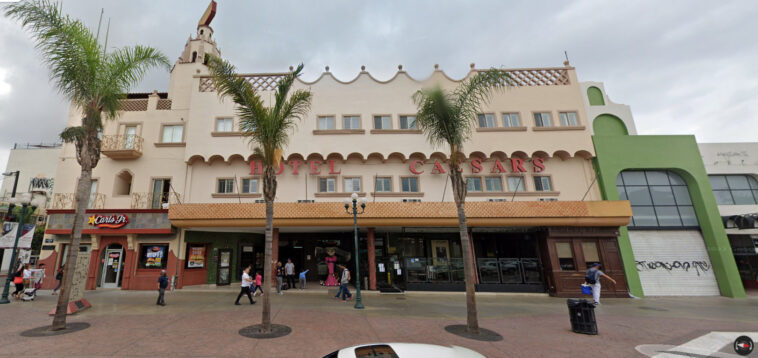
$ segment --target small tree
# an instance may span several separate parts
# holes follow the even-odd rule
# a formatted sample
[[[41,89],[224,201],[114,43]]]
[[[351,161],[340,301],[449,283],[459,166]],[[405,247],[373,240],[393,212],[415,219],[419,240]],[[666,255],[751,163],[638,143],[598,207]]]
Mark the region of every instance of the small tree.
[[[492,90],[505,87],[509,83],[507,72],[494,69],[488,71],[480,72],[462,83],[452,92],[445,91],[438,86],[420,90],[412,96],[418,108],[416,119],[419,127],[425,134],[430,144],[436,147],[447,145],[450,151],[448,161],[449,175],[458,217],[460,238],[464,265],[467,311],[467,322],[468,332],[479,334],[478,315],[476,305],[474,281],[476,272],[472,258],[464,206],[467,193],[466,183],[461,172],[459,155],[462,151],[464,143],[470,138],[471,131],[482,105],[489,101]]]
[[[217,57],[211,56],[208,62],[219,96],[230,97],[236,105],[236,111],[240,119],[240,129],[254,147],[254,153],[261,158],[263,169],[263,191],[266,217],[265,228],[264,269],[264,282],[272,282],[272,255],[274,203],[277,187],[276,173],[281,159],[282,149],[289,143],[289,137],[297,122],[307,114],[310,108],[312,92],[300,89],[295,91],[290,95],[295,79],[301,75],[303,63],[279,81],[272,107],[266,107],[256,89],[243,77],[238,76],[233,65]],[[270,295],[264,295],[262,311],[262,332],[271,332],[270,303]]]
[[[169,60],[154,48],[142,46],[126,47],[109,53],[99,44],[98,40],[82,22],[61,13],[58,5],[47,0],[34,0],[11,4],[6,7],[6,15],[21,21],[23,26],[31,32],[47,66],[51,72],[51,77],[59,91],[83,114],[81,126],[67,127],[61,134],[62,141],[75,144],[77,160],[81,167],[81,173],[77,184],[75,198],[75,212],[72,230],[71,249],[68,255],[62,287],[51,330],[65,329],[67,309],[81,238],[85,215],[90,195],[92,172],[100,158],[100,140],[97,135],[103,129],[103,119],[115,119],[121,107],[121,101],[130,88],[140,82],[147,70],[159,66],[168,68]]]

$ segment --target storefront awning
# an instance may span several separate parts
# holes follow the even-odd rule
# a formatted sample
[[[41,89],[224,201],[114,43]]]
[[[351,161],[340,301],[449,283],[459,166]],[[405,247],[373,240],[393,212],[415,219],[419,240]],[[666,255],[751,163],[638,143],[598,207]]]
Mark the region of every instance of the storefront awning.
[[[466,202],[467,223],[469,227],[516,226],[624,226],[628,224],[632,215],[631,207],[628,201],[567,201],[545,202]],[[458,226],[457,212],[454,202],[423,202],[417,203],[387,202],[369,203],[363,214],[359,216],[359,225],[376,227],[389,226]],[[225,203],[223,204],[172,204],[169,209],[169,219],[172,225],[178,227],[265,227],[265,203]],[[274,226],[279,227],[344,226],[353,226],[352,215],[346,214],[343,203],[335,202],[320,202],[316,203],[274,203]]]

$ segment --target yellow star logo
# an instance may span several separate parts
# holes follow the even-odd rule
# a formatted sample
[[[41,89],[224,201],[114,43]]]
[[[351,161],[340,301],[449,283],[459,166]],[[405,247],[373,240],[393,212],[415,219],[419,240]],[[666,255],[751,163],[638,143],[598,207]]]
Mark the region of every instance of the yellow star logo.
[[[91,225],[95,225],[95,216],[93,215],[88,218],[88,224]]]

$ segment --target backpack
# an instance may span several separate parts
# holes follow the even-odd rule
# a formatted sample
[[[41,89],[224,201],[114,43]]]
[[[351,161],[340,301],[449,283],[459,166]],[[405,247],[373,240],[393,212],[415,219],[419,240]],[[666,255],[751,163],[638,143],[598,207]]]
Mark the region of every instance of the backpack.
[[[585,282],[591,285],[592,285],[596,284],[595,273],[598,271],[593,272],[592,270],[588,270],[585,276]]]

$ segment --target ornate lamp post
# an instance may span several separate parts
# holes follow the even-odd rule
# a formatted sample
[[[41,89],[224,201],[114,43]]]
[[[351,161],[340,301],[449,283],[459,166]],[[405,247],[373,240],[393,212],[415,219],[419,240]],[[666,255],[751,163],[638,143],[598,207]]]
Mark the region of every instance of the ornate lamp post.
[[[356,286],[356,302],[354,306],[355,309],[363,309],[360,287],[361,287],[361,280],[359,264],[359,242],[358,238],[357,215],[364,213],[366,205],[366,199],[361,197],[360,202],[361,211],[358,213],[358,194],[354,192],[349,199],[345,199],[344,205],[347,213],[353,215],[354,223],[354,232],[355,254]],[[352,201],[352,212],[350,209]]]
[[[7,277],[2,295],[0,299],[0,304],[6,304],[10,303],[8,298],[11,280],[16,269],[17,252],[18,242],[23,232],[24,220],[27,208],[28,208],[31,202],[31,194],[25,192],[20,199],[13,198],[10,204],[21,203],[22,205],[22,210],[17,220],[18,224],[9,268]],[[13,204],[9,208],[9,216],[13,208]],[[32,212],[35,210],[32,207]]]

